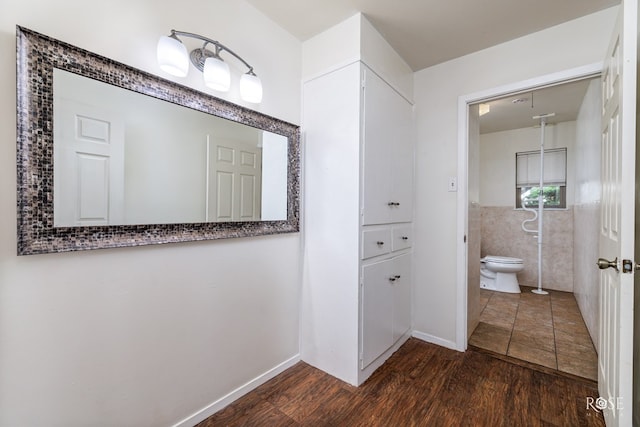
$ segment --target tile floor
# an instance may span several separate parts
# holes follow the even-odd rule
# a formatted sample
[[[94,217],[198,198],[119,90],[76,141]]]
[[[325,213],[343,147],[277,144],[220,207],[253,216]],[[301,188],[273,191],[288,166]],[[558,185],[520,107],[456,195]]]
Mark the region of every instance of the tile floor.
[[[480,299],[481,307],[480,321],[469,340],[469,344],[490,351],[575,375],[597,381],[597,355],[573,294],[567,292],[549,291],[549,295],[537,295],[530,292],[532,288],[521,286],[522,294],[511,294],[481,289]]]

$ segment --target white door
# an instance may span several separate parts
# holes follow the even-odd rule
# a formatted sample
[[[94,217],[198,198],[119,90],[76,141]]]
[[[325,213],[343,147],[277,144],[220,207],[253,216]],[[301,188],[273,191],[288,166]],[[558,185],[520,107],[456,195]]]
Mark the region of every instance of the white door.
[[[412,254],[408,253],[393,259],[392,270],[391,274],[395,280],[392,282],[393,292],[393,341],[394,343],[406,333],[411,327],[411,255]]]
[[[392,117],[395,131],[389,147],[390,151],[389,155],[392,160],[391,169],[392,186],[391,191],[391,197],[396,204],[391,211],[393,222],[410,222],[413,218],[413,206],[414,188],[413,184],[414,170],[414,142],[413,119],[413,106],[398,94],[395,93],[394,102],[390,105],[389,113]]]
[[[361,295],[362,302],[361,369],[364,369],[389,348],[394,343],[393,319],[394,291],[392,285],[396,278],[392,268],[393,260],[387,260],[367,265],[362,268],[362,290]]]
[[[392,222],[392,210],[396,209],[395,203],[399,203],[392,198],[392,185],[391,174],[392,160],[390,156],[390,149],[395,133],[392,117],[389,113],[393,111],[394,98],[399,97],[388,84],[368,69],[364,68],[363,74],[364,84],[364,110],[363,114],[364,126],[364,138],[363,153],[364,159],[362,164],[363,182],[362,200],[363,212],[363,225],[380,224]]]
[[[261,193],[262,157],[260,148],[241,141],[226,141],[214,144],[214,149],[209,151],[215,158],[209,159],[207,174],[208,186],[210,193],[207,198],[207,221],[253,221],[260,220],[261,208]]]
[[[414,157],[413,130],[413,106],[382,79],[364,67],[364,150],[363,173],[363,225],[380,224],[392,222],[411,222],[413,213],[413,161]]]
[[[124,219],[124,120],[115,113],[69,99],[56,98],[54,108],[54,226],[76,226],[122,224]]]
[[[602,184],[600,251],[600,324],[598,362],[599,378],[600,407],[604,407],[605,420],[608,426],[630,426],[632,422],[633,321],[634,265],[622,262],[634,258],[635,167],[636,63],[637,0],[624,0],[605,63],[602,81],[603,86],[602,149]]]

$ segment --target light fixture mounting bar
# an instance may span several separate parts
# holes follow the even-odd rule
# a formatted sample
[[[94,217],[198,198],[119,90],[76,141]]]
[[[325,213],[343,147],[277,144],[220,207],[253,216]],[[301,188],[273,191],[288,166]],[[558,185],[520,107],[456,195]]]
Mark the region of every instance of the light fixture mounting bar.
[[[181,36],[188,37],[200,40],[205,42],[205,46],[201,48],[203,50],[207,43],[212,44],[216,47],[216,55],[221,51],[226,51],[244,64],[248,69],[248,74],[254,75],[253,67],[249,64],[241,57],[236,53],[221,43],[217,41],[201,35],[194,33],[181,31],[172,29],[171,32],[171,36]],[[197,68],[201,71],[203,71],[203,63],[194,61],[192,61]]]

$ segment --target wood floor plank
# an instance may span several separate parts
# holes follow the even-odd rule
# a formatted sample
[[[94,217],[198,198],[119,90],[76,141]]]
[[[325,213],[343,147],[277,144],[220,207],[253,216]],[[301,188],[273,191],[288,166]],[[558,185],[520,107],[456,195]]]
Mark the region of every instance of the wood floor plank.
[[[231,405],[210,417],[206,420],[198,425],[198,427],[212,427],[223,426],[227,427],[254,426],[285,427],[290,427],[301,426],[290,417],[283,413],[270,403],[260,399],[253,406],[243,405],[246,409],[240,410],[232,410],[235,405]]]
[[[596,383],[512,363],[474,349],[461,353],[411,338],[360,387],[350,386],[311,366],[301,362],[233,403],[203,422],[198,427],[237,426],[338,426],[342,427],[433,426],[502,426],[506,427],[531,426],[605,426],[602,414],[587,406],[587,397],[598,398]]]
[[[304,420],[320,406],[342,389],[342,382],[325,374],[324,372],[314,369],[313,371],[293,382],[286,388],[280,388],[269,395],[266,399],[281,411],[289,416],[295,421],[300,422]]]

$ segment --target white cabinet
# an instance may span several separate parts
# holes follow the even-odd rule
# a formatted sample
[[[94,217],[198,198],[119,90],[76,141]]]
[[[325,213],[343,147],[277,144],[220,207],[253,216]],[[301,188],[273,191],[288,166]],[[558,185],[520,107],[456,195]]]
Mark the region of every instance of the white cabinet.
[[[391,231],[391,251],[397,251],[409,248],[412,246],[413,239],[412,226],[409,224],[402,224],[393,227]]]
[[[392,235],[392,230],[387,227],[383,228],[373,228],[365,229],[362,234],[362,260],[389,253],[392,249],[392,244],[393,240]]]
[[[408,336],[411,324],[411,270],[413,174],[413,109],[411,104],[361,62],[355,62],[305,82],[303,88],[304,200],[305,224],[301,327],[301,358],[306,362],[354,385],[360,385]]]
[[[408,222],[412,220],[413,204],[413,149],[412,106],[382,79],[366,68],[363,75],[364,81],[364,103],[363,176],[363,225],[380,224],[396,222]]]
[[[365,368],[379,357],[410,329],[411,323],[411,253],[406,253],[399,256],[363,266],[362,271],[362,341],[361,368]]]
[[[361,293],[362,305],[362,341],[361,368],[366,367],[392,345],[394,333],[393,322],[393,283],[396,279],[394,270],[390,264],[392,260],[386,260],[364,266],[362,270],[362,289]]]
[[[412,266],[411,259],[413,254],[407,253],[392,260],[393,264],[392,272],[393,276],[396,280],[392,282],[393,288],[393,341],[395,342],[408,332],[411,326],[411,302]]]

